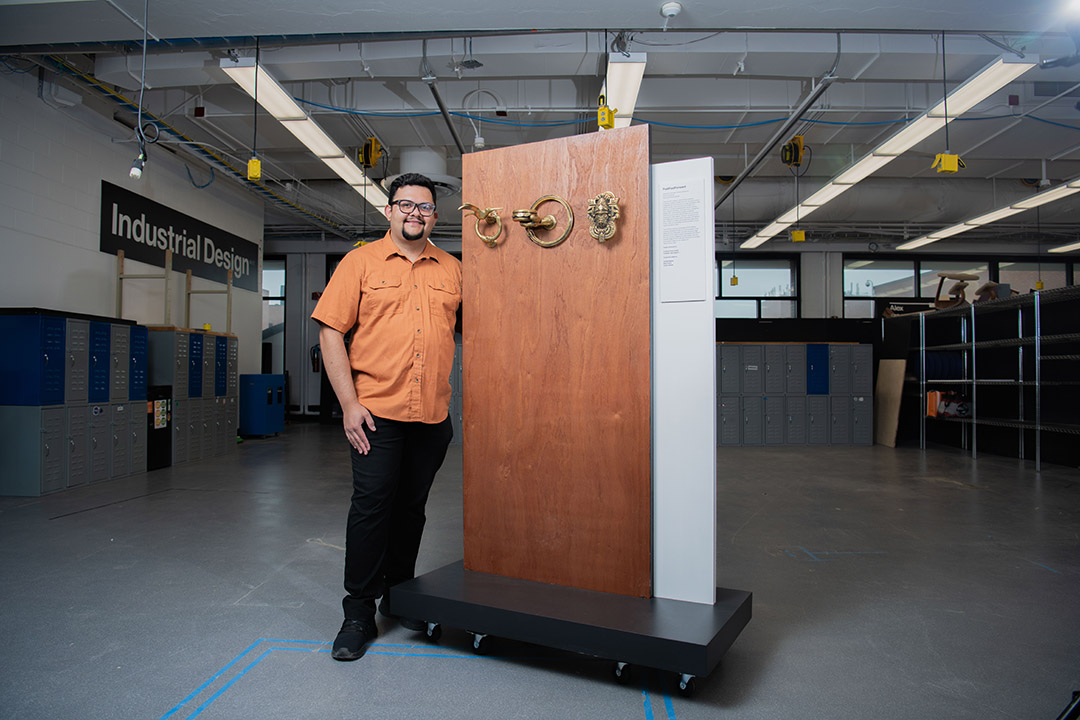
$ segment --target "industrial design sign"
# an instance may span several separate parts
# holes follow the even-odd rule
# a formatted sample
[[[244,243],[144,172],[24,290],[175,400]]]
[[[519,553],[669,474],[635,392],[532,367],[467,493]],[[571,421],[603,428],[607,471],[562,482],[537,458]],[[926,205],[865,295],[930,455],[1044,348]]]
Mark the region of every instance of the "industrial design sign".
[[[258,292],[258,245],[103,180],[101,187],[101,212],[100,251],[116,255],[122,249],[126,258],[164,268],[166,249],[173,252],[172,268],[181,273],[191,270],[193,275],[224,284],[227,280],[227,270],[232,269],[234,287]]]

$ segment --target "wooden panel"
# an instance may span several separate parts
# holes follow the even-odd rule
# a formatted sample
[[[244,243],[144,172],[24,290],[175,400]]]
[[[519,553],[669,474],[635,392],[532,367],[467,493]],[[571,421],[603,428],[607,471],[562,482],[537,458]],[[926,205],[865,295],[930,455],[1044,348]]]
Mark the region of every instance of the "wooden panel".
[[[465,568],[499,575],[643,597],[651,595],[650,337],[648,127],[642,126],[469,154],[463,157],[463,200],[482,207],[500,207],[505,226],[497,248],[489,248],[477,238],[471,214],[463,221],[464,502]],[[547,249],[532,243],[510,215],[550,193],[566,197],[575,213],[574,230],[563,244]],[[607,190],[621,198],[617,235],[602,245],[588,234],[587,200]],[[557,216],[559,233],[567,216],[557,203],[545,203],[538,212]]]

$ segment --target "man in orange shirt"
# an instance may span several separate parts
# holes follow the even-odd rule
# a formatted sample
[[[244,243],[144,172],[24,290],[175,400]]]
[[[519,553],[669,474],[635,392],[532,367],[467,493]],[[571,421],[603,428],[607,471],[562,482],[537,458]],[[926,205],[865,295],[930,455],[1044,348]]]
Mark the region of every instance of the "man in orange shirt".
[[[349,252],[337,267],[311,317],[321,324],[320,343],[327,374],[342,408],[345,435],[351,447],[353,490],[346,532],[344,622],[333,645],[332,658],[351,661],[361,657],[378,632],[375,622],[375,600],[395,584],[412,578],[425,520],[425,504],[435,475],[441,465],[453,433],[448,413],[451,390],[449,381],[455,346],[454,335],[461,304],[461,262],[428,241],[437,217],[434,185],[427,177],[411,173],[399,176],[391,185],[385,211],[391,227],[382,239]],[[421,621],[398,617],[402,625],[413,630],[426,629]],[[353,333],[347,350],[345,335]]]

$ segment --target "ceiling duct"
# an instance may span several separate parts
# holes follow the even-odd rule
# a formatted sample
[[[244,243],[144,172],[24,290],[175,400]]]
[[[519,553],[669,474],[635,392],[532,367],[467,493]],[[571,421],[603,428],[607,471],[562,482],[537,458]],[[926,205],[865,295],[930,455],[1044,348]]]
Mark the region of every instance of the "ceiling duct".
[[[443,197],[458,193],[461,189],[462,183],[460,179],[447,174],[447,160],[445,150],[441,148],[421,147],[404,147],[396,150],[399,160],[399,173],[387,177],[382,181],[384,188],[388,190],[391,184],[400,174],[409,173],[418,173],[426,176],[432,180],[436,187],[437,196]]]

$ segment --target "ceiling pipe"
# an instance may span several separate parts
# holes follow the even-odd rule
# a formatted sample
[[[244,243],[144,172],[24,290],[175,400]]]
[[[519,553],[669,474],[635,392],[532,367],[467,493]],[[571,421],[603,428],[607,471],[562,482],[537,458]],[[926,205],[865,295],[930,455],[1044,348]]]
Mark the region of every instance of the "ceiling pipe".
[[[765,158],[781,140],[785,138],[787,134],[824,92],[837,78],[835,73],[839,63],[841,54],[840,47],[841,35],[837,32],[837,54],[832,68],[820,78],[817,85],[801,103],[797,106],[792,114],[766,143],[753,159],[736,177],[714,205],[714,209],[718,209],[721,205]]]
[[[461,139],[451,121],[451,119],[446,107],[435,85],[435,78],[430,78],[425,77],[424,79],[427,83],[443,117],[457,147],[460,153],[464,155],[466,151]]]

